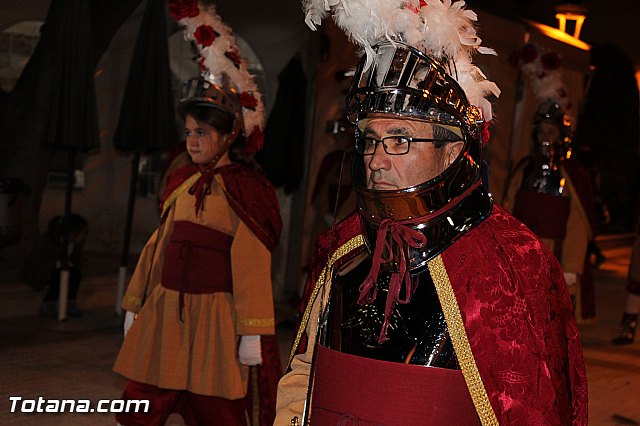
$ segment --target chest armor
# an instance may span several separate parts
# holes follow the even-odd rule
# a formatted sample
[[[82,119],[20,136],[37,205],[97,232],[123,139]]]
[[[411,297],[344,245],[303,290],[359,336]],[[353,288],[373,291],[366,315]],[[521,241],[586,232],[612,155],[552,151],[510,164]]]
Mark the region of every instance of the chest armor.
[[[522,185],[516,194],[513,211],[513,215],[522,222],[541,238],[556,240],[566,237],[567,224],[571,209],[570,199],[564,189],[564,181],[560,167],[552,171],[531,165],[524,169],[524,175]]]
[[[390,272],[383,271],[379,274],[377,299],[363,305],[358,305],[359,287],[371,269],[371,258],[368,257],[357,266],[344,275],[337,275],[333,277],[326,313],[326,319],[320,329],[320,342],[324,346],[337,351],[367,358],[400,363],[455,369],[459,369],[457,360],[440,303],[428,270],[426,267],[411,272],[411,279],[418,284],[408,304],[397,304],[393,309],[385,342],[379,344],[378,339],[384,320],[385,304],[389,286]]]
[[[562,174],[561,169],[554,165],[544,164],[539,165],[531,164],[524,171],[524,176],[522,184],[522,188],[531,191],[556,196],[561,196],[564,191],[564,180]]]

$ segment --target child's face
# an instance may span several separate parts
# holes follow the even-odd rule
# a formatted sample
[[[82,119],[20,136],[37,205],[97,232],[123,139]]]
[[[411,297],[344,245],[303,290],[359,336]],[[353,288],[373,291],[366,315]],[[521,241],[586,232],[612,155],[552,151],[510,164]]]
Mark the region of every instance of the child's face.
[[[190,115],[186,117],[185,128],[185,133],[187,150],[192,160],[195,164],[204,165],[211,163],[214,159],[219,158],[217,166],[227,165],[230,161],[228,151],[223,153],[222,151],[226,146],[226,139],[216,128],[198,122]]]

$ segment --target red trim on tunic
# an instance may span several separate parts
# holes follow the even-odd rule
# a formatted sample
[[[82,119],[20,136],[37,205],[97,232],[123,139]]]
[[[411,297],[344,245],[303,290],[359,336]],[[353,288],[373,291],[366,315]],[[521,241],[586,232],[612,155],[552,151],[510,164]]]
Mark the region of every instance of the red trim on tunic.
[[[426,426],[431,425],[451,425],[462,426],[481,425],[460,370],[429,367],[368,359],[339,352],[317,345],[316,349],[315,376],[311,415],[311,423],[321,425],[337,424]]]

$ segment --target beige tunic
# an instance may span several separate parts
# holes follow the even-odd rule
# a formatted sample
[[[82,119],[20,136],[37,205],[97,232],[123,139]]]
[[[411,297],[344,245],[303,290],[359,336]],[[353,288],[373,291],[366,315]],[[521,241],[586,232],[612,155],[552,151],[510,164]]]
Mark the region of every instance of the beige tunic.
[[[127,311],[138,312],[138,316],[126,337],[113,370],[130,379],[168,389],[185,390],[198,394],[234,399],[243,398],[247,390],[248,368],[237,361],[238,336],[274,334],[274,313],[270,274],[271,256],[269,251],[237,216],[227,203],[221,177],[216,175],[211,194],[206,197],[203,211],[195,215],[195,199],[184,190],[180,192],[164,223],[152,236],[143,250],[121,306]],[[176,221],[188,221],[205,226],[232,236],[231,259],[233,293],[184,294],[183,323],[179,311],[179,292],[162,287],[161,280],[164,251]]]

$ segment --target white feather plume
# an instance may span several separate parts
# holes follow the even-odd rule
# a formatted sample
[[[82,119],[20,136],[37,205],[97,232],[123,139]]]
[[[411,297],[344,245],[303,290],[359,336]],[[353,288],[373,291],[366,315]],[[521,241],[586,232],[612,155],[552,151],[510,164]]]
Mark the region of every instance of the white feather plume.
[[[184,35],[186,40],[193,41],[197,46],[207,71],[205,78],[214,83],[219,84],[223,82],[223,75],[228,76],[230,82],[241,93],[245,92],[252,95],[257,102],[255,109],[243,108],[244,130],[247,138],[257,127],[261,132],[264,128],[264,105],[257,84],[248,69],[246,58],[240,58],[239,65],[225,55],[229,52],[239,52],[234,34],[229,26],[225,24],[217,13],[214,4],[204,5],[200,2],[199,6],[200,12],[197,16],[184,18],[178,22],[184,26]],[[206,47],[198,44],[194,35],[195,31],[202,25],[207,25],[211,27],[219,34],[211,45]]]
[[[364,52],[367,56],[365,67],[369,67],[373,63],[374,55],[373,46],[384,39],[402,41],[425,53],[438,59],[450,69],[452,77],[458,81],[472,104],[480,107],[486,121],[492,118],[490,104],[485,97],[489,95],[499,96],[500,91],[496,84],[487,80],[483,74],[472,62],[472,57],[475,53],[496,55],[495,50],[480,45],[482,41],[478,36],[474,24],[477,20],[477,15],[472,11],[465,8],[465,1],[437,0],[422,1],[418,0],[303,0],[303,7],[308,25],[314,30],[330,12],[339,27],[343,29],[349,38],[363,48]]]

